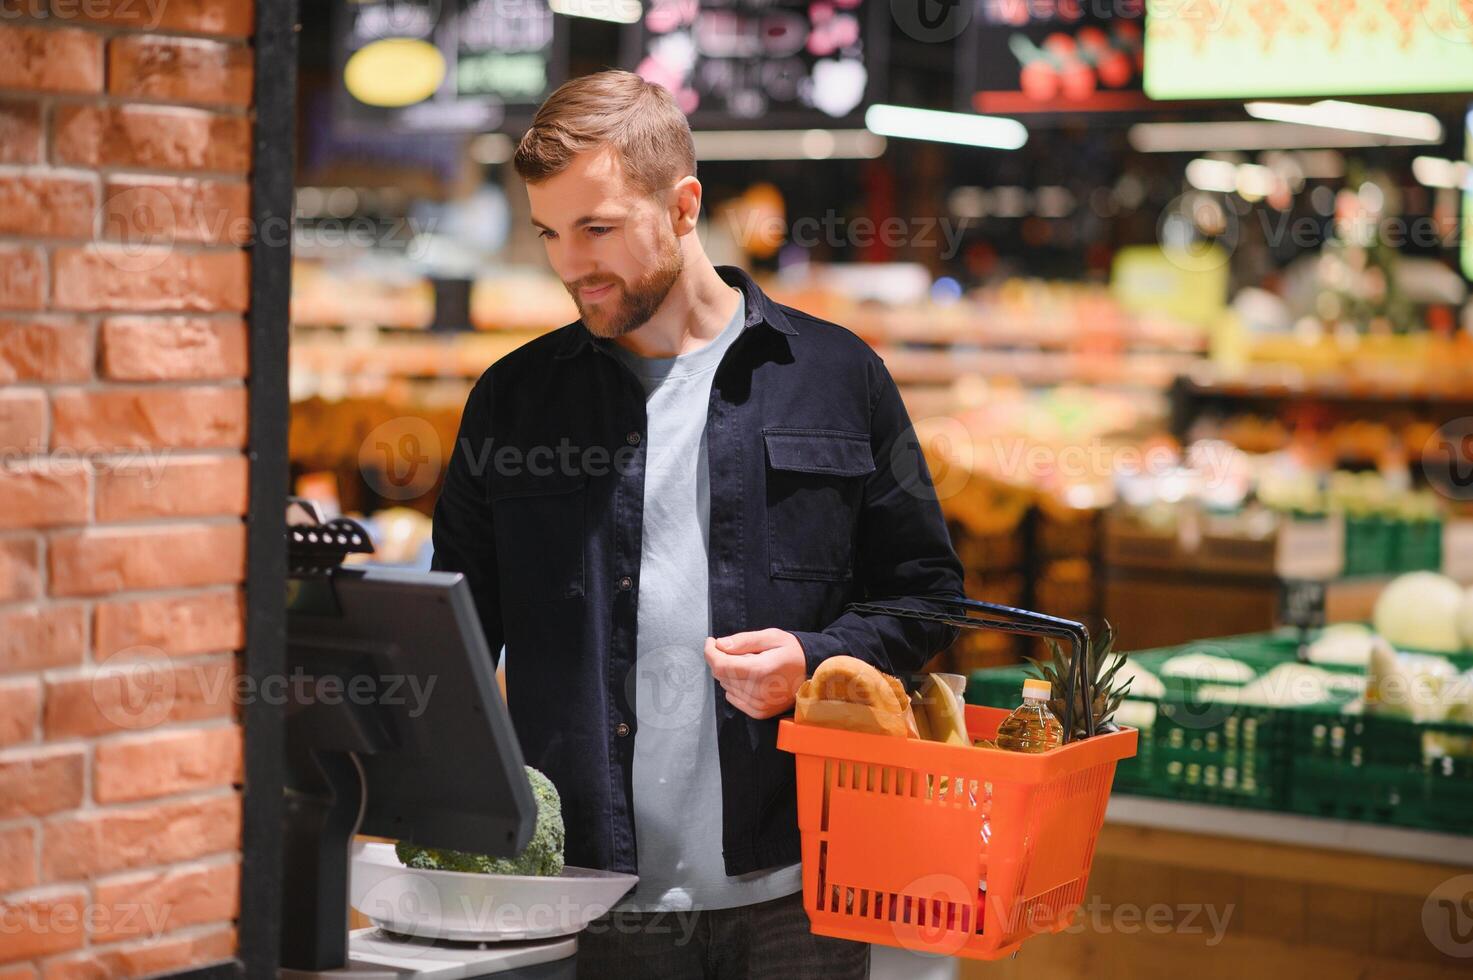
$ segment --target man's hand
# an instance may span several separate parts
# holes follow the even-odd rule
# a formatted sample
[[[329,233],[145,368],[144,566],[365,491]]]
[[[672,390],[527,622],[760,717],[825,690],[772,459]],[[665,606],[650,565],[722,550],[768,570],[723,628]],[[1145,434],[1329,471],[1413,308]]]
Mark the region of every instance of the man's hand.
[[[767,719],[782,713],[794,704],[797,691],[806,678],[806,661],[802,645],[793,634],[774,628],[739,633],[720,638],[708,638],[705,645],[705,656],[714,676],[726,692],[726,700],[754,719]]]

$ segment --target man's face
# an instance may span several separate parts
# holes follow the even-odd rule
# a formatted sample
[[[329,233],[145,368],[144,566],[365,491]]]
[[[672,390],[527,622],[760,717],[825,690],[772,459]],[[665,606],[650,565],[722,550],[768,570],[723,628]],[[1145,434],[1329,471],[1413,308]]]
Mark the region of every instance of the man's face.
[[[613,339],[639,328],[657,311],[681,273],[683,256],[663,194],[648,194],[627,179],[618,153],[610,148],[579,154],[564,172],[528,188],[533,223],[539,228],[551,266],[571,295],[588,330],[596,336]]]

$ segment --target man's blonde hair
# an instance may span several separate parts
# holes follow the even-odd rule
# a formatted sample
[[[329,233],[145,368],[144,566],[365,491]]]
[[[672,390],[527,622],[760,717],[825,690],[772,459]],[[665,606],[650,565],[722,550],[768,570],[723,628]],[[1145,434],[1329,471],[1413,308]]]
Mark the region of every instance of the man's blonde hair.
[[[609,70],[570,80],[558,88],[540,107],[531,126],[519,142],[512,161],[517,172],[527,183],[538,183],[562,173],[576,155],[608,145],[618,152],[630,180],[647,192],[659,191],[696,172],[694,144],[688,121],[666,89],[625,70]]]

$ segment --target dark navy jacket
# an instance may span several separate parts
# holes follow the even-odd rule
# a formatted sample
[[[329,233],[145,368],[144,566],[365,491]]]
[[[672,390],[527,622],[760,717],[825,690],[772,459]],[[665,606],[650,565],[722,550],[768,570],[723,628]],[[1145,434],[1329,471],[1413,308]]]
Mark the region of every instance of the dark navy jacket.
[[[461,572],[468,579],[491,650],[506,644],[509,706],[527,763],[547,773],[561,792],[569,865],[636,872],[637,859],[631,795],[635,728],[636,596],[639,582],[645,454],[645,394],[637,378],[578,322],[528,343],[488,368],[470,394],[433,522],[434,568]],[[850,601],[887,599],[926,609],[926,598],[962,594],[962,574],[898,391],[879,356],[849,331],[771,301],[740,269],[719,267],[721,278],[745,291],[747,322],[714,375],[707,425],[710,496],[709,574],[713,636],[771,627],[792,631],[803,645],[810,671],[825,658],[845,652],[892,672],[914,671],[955,638],[954,628],[932,623],[843,612]],[[794,759],[775,747],[778,719],[755,721],[730,706],[718,688],[715,701],[723,794],[723,852],[731,876],[799,860]]]

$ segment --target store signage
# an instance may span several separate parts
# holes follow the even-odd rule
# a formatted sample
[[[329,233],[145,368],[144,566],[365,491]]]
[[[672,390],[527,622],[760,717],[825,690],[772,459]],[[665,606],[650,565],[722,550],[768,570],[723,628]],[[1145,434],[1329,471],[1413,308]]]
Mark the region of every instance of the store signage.
[[[1144,91],[1154,99],[1249,98],[1446,92],[1473,90],[1473,5],[1464,0],[1287,3],[1282,0],[1195,0],[1169,3],[1148,2]]]
[[[956,45],[959,108],[987,113],[1138,111],[1150,107],[1141,87],[1142,37],[1147,0],[1119,0],[1106,4],[1069,0],[968,0],[976,6]]]
[[[527,117],[562,77],[565,41],[546,0],[339,0],[334,23],[340,115],[347,128],[374,128],[421,132],[485,132],[502,127],[509,117]]]
[[[669,88],[696,128],[810,128],[860,124],[865,106],[878,100],[884,71],[888,0],[649,0],[642,21],[631,26],[625,37],[624,64],[645,78]]]

